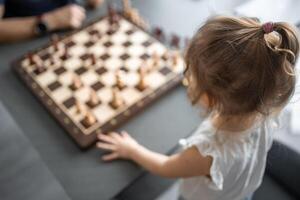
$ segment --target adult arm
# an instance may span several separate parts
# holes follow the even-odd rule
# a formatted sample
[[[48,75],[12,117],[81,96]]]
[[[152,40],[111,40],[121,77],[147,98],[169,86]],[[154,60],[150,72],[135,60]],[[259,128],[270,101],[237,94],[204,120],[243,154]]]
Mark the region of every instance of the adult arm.
[[[37,21],[37,17],[9,18],[3,18],[4,12],[4,6],[0,4],[0,43],[17,41],[31,38],[37,35],[34,30]],[[42,20],[46,22],[50,31],[69,28],[76,28],[80,27],[82,23],[85,18],[85,12],[83,8],[77,5],[71,4],[73,5],[68,5],[57,9],[53,11],[43,14]]]
[[[0,23],[0,42],[9,42],[17,40],[20,40],[28,38],[33,37],[35,34],[33,30],[36,22],[36,18],[34,17],[18,18],[4,19],[2,18],[4,14],[4,7],[2,4],[0,7],[0,18],[1,16]]]

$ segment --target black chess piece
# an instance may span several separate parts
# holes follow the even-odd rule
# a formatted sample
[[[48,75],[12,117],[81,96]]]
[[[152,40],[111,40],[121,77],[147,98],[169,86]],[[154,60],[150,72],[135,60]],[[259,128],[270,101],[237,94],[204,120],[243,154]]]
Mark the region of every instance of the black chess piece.
[[[180,37],[178,35],[174,34],[171,36],[170,46],[176,48],[180,48]]]
[[[96,54],[91,53],[90,55],[91,63],[92,65],[96,65],[97,61],[97,59],[95,55]]]
[[[109,26],[108,34],[113,34],[119,27],[119,20],[120,20],[118,15],[116,11],[111,4],[108,4],[108,19],[110,27]]]
[[[61,57],[62,60],[67,60],[70,56],[69,55],[67,46],[65,46],[64,49],[63,55]]]
[[[29,52],[27,55],[28,61],[29,59],[29,64],[32,65],[34,65],[36,63],[35,58],[33,53]]]
[[[159,27],[155,27],[153,30],[153,34],[155,38],[161,41],[164,41],[165,39],[165,35],[163,30],[161,30],[163,29]]]
[[[37,74],[40,74],[44,72],[46,69],[41,63],[37,64],[36,65],[35,73]]]
[[[52,44],[54,48],[54,51],[58,51],[59,47],[58,46],[59,36],[57,34],[53,34],[50,39]]]

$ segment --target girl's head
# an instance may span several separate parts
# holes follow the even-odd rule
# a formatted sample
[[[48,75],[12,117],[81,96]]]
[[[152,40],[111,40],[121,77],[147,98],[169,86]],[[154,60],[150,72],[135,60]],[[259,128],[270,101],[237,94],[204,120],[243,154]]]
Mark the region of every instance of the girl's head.
[[[215,111],[223,115],[242,115],[257,112],[265,114],[269,114],[274,108],[278,108],[285,105],[293,93],[295,88],[295,79],[294,66],[298,56],[299,46],[298,36],[296,30],[290,25],[286,23],[270,23],[263,25],[256,19],[218,16],[210,19],[200,28],[192,39],[187,49],[185,58],[187,66],[186,74],[189,84],[188,88],[189,96],[193,104],[200,103],[203,99],[207,102],[207,106],[210,111]]]

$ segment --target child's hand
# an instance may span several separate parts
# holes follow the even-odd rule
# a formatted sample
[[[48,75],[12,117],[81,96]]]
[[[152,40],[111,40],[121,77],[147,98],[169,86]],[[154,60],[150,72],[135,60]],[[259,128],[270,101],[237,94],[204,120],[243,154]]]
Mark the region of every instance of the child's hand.
[[[106,135],[102,134],[99,134],[98,137],[99,141],[96,146],[101,149],[110,151],[112,152],[108,154],[103,156],[102,159],[106,161],[109,161],[120,158],[125,159],[130,159],[133,151],[136,151],[139,145],[136,140],[133,139],[127,132],[123,131],[119,134],[115,132],[110,133]]]

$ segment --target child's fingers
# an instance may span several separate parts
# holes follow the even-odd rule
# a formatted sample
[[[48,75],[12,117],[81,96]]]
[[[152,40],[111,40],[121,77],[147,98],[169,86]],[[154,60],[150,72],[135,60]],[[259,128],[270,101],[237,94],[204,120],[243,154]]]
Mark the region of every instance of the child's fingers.
[[[118,133],[114,132],[110,132],[109,135],[110,136],[116,139],[120,139],[120,135]]]
[[[111,137],[103,134],[98,134],[97,136],[99,140],[101,140],[105,142],[114,144],[117,142],[114,140],[115,139]]]
[[[105,161],[110,161],[118,158],[118,154],[116,153],[112,153],[110,154],[109,154],[102,156],[102,159]]]
[[[126,137],[130,137],[130,135],[125,131],[121,131],[122,136]]]
[[[101,142],[97,142],[96,146],[98,146],[96,147],[102,149],[106,150],[115,151],[116,149],[116,147],[114,145]]]

